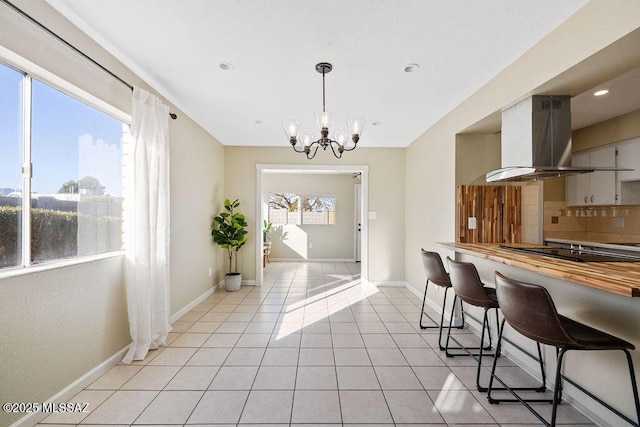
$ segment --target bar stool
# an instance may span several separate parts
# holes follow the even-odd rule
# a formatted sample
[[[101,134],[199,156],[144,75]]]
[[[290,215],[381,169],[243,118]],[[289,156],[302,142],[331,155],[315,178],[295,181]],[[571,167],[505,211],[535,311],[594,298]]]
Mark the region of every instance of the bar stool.
[[[450,271],[451,283],[456,295],[454,299],[454,306],[456,298],[460,298],[463,302],[483,309],[482,328],[479,347],[463,347],[448,331],[446,345],[448,357],[449,339],[453,339],[468,356],[478,356],[478,364],[476,376],[476,390],[483,392],[488,391],[488,387],[480,386],[480,376],[484,351],[492,348],[488,310],[494,309],[497,329],[499,326],[499,316],[498,309],[500,308],[495,289],[484,285],[481,280],[474,264],[456,261],[447,258]],[[520,347],[516,346],[523,353],[539,363],[542,376],[542,384],[534,387],[518,387],[517,390],[524,390],[542,392],[546,391],[546,381],[540,346],[537,343],[538,356],[536,357]],[[496,346],[495,351],[487,356],[496,358],[500,356],[500,349]],[[484,343],[485,331],[487,331],[489,339],[489,345],[485,348]],[[470,353],[470,349],[479,349],[479,354]]]
[[[494,379],[503,385],[515,398],[508,401],[518,401],[522,404],[547,426],[556,426],[557,406],[562,397],[562,387],[561,383],[563,379],[571,384],[631,424],[639,425],[571,380],[565,377],[561,373],[564,356],[569,350],[619,350],[624,352],[627,360],[638,421],[640,422],[640,405],[636,380],[632,359],[629,351],[635,348],[631,343],[558,314],[550,295],[544,287],[515,280],[496,272],[497,295],[504,318],[500,328],[496,352],[500,349],[505,321],[519,333],[539,343],[550,345],[556,347],[557,359],[551,420],[550,424],[536,411],[521,397],[495,375],[496,364],[494,359],[489,386],[488,397],[490,404],[505,400],[492,400],[491,393]]]
[[[495,293],[495,289],[484,286],[479,277],[477,270],[473,264],[464,262],[455,261],[448,257],[447,259],[449,267],[451,284],[455,292],[454,303],[454,307],[458,298],[470,305],[483,308],[484,309],[481,334],[479,347],[463,347],[451,334],[451,329],[448,330],[445,348],[446,355],[449,357],[460,355],[478,356],[478,364],[476,378],[476,386],[479,391],[487,391],[487,388],[479,385],[483,350],[491,350],[491,336],[488,313],[490,309],[494,309],[496,314],[496,326],[498,323],[498,314],[497,310],[499,306]],[[449,340],[453,339],[460,347],[466,354],[453,354],[449,353]],[[485,332],[487,332],[489,337],[489,344],[486,348],[484,344]],[[472,349],[478,349],[480,353],[472,354],[469,350]],[[495,357],[500,353],[495,353],[487,355]],[[452,310],[450,322],[451,323],[453,312]]]
[[[421,249],[422,258],[425,274],[427,278],[421,311],[419,324],[421,329],[434,329],[439,328],[439,339],[438,341],[440,350],[446,350],[442,343],[442,334],[444,315],[444,311],[446,306],[447,294],[451,287],[449,276],[445,269],[440,255],[436,252],[431,252]],[[440,324],[439,324],[424,311],[427,295],[428,286],[430,282],[445,289]],[[428,317],[431,322],[436,325],[431,326],[424,326],[422,321],[424,316]],[[462,325],[455,328],[460,328],[464,327],[464,313],[462,313]]]

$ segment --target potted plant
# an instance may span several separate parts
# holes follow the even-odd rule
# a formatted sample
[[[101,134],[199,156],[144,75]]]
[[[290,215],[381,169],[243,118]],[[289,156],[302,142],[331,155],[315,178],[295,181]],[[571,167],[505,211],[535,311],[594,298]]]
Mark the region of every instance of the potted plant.
[[[272,243],[270,240],[269,235],[272,230],[273,224],[270,222],[264,219],[263,224],[263,253],[265,257],[266,255],[266,260],[270,262],[269,259]]]
[[[225,284],[228,291],[238,291],[241,285],[242,275],[238,271],[237,262],[237,252],[247,243],[247,232],[246,228],[248,225],[243,214],[234,211],[239,205],[238,199],[232,202],[227,198],[224,203],[224,211],[214,218],[211,233],[214,241],[222,248],[227,250],[229,261],[229,271],[225,276]],[[235,271],[232,271],[233,259],[235,255]]]
[[[272,230],[273,225],[272,223],[267,221],[268,220],[264,220],[263,223],[263,241],[266,245],[268,239],[269,240],[270,240],[269,235]]]

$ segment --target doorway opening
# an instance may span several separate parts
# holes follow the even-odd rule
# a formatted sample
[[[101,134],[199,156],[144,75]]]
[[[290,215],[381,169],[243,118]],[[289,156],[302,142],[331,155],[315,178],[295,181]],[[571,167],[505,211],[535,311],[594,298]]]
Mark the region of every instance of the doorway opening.
[[[269,195],[264,186],[269,174],[286,174],[297,175],[306,174],[317,175],[328,174],[333,175],[351,174],[359,177],[359,182],[354,180],[355,196],[354,194],[353,235],[354,248],[353,255],[353,260],[361,263],[360,267],[363,281],[368,278],[368,218],[365,214],[368,210],[368,165],[277,165],[259,164],[255,166],[257,170],[256,201],[256,215],[257,219],[255,230],[258,241],[255,250],[256,284],[261,285],[263,281],[263,263],[264,245],[262,229],[263,225],[263,220],[268,218],[269,202]]]

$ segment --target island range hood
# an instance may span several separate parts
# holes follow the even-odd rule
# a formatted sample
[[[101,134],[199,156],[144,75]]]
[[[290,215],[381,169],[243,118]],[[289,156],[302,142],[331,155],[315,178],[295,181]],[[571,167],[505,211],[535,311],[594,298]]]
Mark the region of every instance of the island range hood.
[[[546,178],[600,171],[614,171],[623,169],[604,167],[571,167],[571,151],[572,147],[571,128],[570,96],[534,95],[520,102],[502,112],[501,157],[502,168],[486,173],[486,182],[523,181],[531,181]]]

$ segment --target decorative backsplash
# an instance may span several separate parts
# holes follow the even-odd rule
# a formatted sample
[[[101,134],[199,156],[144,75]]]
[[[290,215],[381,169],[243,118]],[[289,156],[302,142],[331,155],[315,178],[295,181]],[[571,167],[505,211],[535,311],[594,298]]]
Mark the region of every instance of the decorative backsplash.
[[[457,191],[457,241],[465,243],[521,243],[522,199],[521,187],[509,186],[477,186],[459,185]]]
[[[543,218],[544,223],[543,228],[545,238],[555,238],[573,240],[614,243],[640,243],[640,205],[619,206],[587,207],[567,207],[565,202],[555,201],[545,201],[544,205]]]

